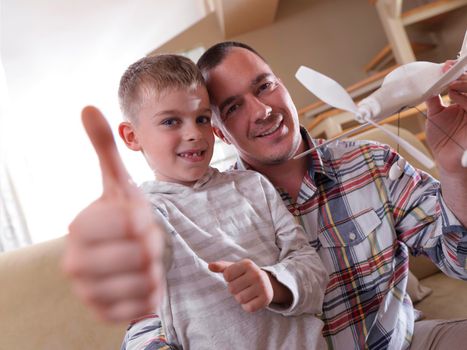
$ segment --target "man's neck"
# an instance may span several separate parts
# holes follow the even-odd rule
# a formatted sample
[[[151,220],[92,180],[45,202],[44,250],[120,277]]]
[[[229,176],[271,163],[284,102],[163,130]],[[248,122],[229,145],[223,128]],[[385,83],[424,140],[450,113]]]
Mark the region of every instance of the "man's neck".
[[[308,157],[303,157],[299,159],[291,159],[279,164],[269,165],[255,165],[254,170],[258,171],[269,179],[275,187],[279,188],[287,192],[291,197],[293,201],[296,201],[304,177],[308,169]],[[305,143],[302,141],[300,146],[296,154],[302,153],[305,149]]]

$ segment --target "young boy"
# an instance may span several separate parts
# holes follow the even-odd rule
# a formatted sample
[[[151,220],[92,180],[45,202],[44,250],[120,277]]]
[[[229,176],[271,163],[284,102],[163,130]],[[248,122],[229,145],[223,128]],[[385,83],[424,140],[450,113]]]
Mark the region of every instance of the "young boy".
[[[169,342],[185,349],[226,349],[230,348],[273,349],[321,349],[325,347],[321,334],[322,322],[313,315],[320,311],[328,276],[313,248],[309,246],[303,231],[287,210],[274,187],[262,176],[255,172],[245,171],[220,172],[208,166],[213,152],[214,138],[210,124],[211,114],[209,99],[202,75],[189,59],[174,55],[161,55],[141,59],[129,67],[121,79],[119,93],[121,107],[126,120],[119,126],[119,134],[131,150],[141,151],[155,175],[156,180],[144,183],[141,188],[153,206],[155,215],[163,220],[170,235],[173,253],[171,265],[166,272],[166,290],[159,313]],[[145,349],[138,337],[149,325],[144,318],[129,329],[124,346],[128,349]]]

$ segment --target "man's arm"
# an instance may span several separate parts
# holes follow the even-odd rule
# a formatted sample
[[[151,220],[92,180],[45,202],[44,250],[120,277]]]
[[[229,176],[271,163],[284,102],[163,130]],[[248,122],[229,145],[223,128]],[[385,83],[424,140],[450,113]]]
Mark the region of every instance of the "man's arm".
[[[439,96],[433,97],[427,101],[428,113],[427,117],[426,130],[427,142],[431,149],[439,169],[442,195],[446,204],[464,227],[467,227],[467,168],[462,167],[461,162],[462,155],[467,148],[467,74],[465,74],[450,85],[448,93],[451,100],[451,105],[447,107],[443,105]],[[444,69],[448,69],[450,65],[446,65]]]

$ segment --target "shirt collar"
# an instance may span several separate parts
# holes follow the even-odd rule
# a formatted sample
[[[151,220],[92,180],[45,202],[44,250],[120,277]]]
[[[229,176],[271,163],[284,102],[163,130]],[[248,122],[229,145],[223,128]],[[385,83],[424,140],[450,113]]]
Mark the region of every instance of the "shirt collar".
[[[191,186],[170,182],[155,180],[147,181],[142,183],[140,187],[144,193],[165,193],[165,194],[186,192],[195,191],[204,187],[215,174],[219,172],[217,169],[210,167],[209,166],[205,174]]]
[[[316,176],[322,175],[332,180],[333,181],[337,181],[336,171],[332,165],[332,158],[329,150],[324,147],[322,148],[318,148],[314,150],[309,154],[307,156],[311,164],[309,168],[308,175],[316,184]],[[321,144],[326,140],[318,139],[316,140],[311,137],[306,129],[301,125],[300,130],[307,151],[311,147],[315,147]],[[244,161],[238,155],[234,168],[241,170],[251,170],[252,168],[249,164]]]

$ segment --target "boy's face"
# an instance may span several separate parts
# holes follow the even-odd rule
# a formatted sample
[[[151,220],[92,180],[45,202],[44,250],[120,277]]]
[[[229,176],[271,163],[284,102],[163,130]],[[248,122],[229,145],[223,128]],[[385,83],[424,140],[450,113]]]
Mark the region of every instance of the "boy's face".
[[[190,185],[202,177],[206,172],[213,153],[214,137],[211,126],[211,112],[208,94],[204,86],[198,86],[193,89],[173,89],[164,91],[159,96],[148,98],[143,104],[139,112],[135,123],[126,123],[128,128],[125,136],[125,131],[120,130],[122,136],[129,147],[134,150],[143,152],[148,163],[154,172],[158,180]]]
[[[265,165],[278,164],[290,160],[302,144],[297,111],[288,92],[281,82],[274,74],[269,66],[259,57],[253,53],[243,48],[232,48],[218,66],[210,70],[206,81],[210,92],[211,102],[221,120],[219,130],[215,130],[221,138],[235,146],[242,158],[252,166],[258,168]]]

